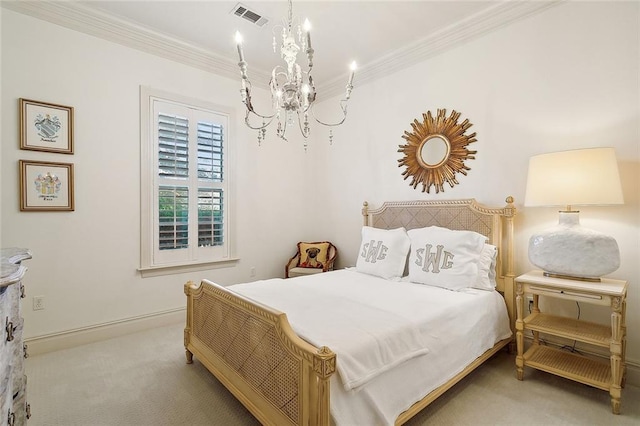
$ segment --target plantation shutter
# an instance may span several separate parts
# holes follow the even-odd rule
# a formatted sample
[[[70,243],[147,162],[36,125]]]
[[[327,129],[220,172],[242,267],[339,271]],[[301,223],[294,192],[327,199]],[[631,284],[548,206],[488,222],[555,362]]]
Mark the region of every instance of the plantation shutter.
[[[222,190],[214,189],[199,188],[198,193],[198,246],[218,246],[224,244],[223,227],[224,218],[223,211],[223,194]]]
[[[223,127],[219,124],[209,122],[199,121],[197,126],[198,132],[198,176],[199,180],[198,197],[198,246],[218,246],[224,243],[223,229],[224,215],[224,203],[223,192],[221,188],[216,188],[214,184],[223,182],[224,173],[223,166]]]
[[[170,178],[188,178],[189,161],[188,142],[189,123],[187,118],[160,113],[158,115],[158,170],[159,176]]]
[[[189,192],[187,187],[176,187],[160,186],[158,195],[159,203],[159,250],[186,248],[188,247],[188,232]]]
[[[218,261],[229,257],[228,192],[226,150],[229,116],[213,110],[160,99],[152,99],[151,112],[153,159],[153,195],[149,200],[153,222],[150,229],[152,265],[175,265]]]
[[[189,248],[188,234],[189,230],[189,189],[184,184],[189,176],[189,121],[186,117],[158,112],[158,178],[186,180],[182,186],[171,186],[166,184],[159,186],[158,193],[158,250],[164,250]]]
[[[216,182],[223,182],[223,129],[221,125],[212,123],[198,122],[198,178],[209,180]]]

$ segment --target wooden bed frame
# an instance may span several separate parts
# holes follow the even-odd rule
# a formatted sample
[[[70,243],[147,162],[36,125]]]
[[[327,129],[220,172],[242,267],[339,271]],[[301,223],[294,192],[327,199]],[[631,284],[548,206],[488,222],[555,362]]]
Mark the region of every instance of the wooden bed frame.
[[[288,322],[286,314],[246,298],[204,279],[199,286],[189,282],[184,288],[187,299],[187,316],[184,340],[188,364],[192,362],[194,354],[263,425],[288,425],[327,426],[331,423],[330,408],[330,379],[336,368],[336,355],[327,347],[317,348],[297,336]],[[362,211],[365,225],[387,229],[402,227],[410,229],[434,225],[455,229],[473,230],[487,236],[490,243],[498,247],[496,272],[497,290],[504,296],[512,330],[515,323],[513,220],[516,212],[512,197],[508,197],[504,208],[489,208],[478,204],[475,200],[386,202],[379,209],[370,210],[366,201]],[[400,415],[396,420],[397,426],[403,424],[502,348],[514,342],[512,337],[496,344],[449,381],[431,392]]]

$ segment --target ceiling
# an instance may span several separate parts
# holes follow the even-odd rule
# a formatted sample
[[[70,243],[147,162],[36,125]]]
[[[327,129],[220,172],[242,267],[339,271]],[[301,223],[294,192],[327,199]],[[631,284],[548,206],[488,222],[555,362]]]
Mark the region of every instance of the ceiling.
[[[354,59],[359,66],[354,85],[423,60],[446,49],[555,4],[559,0],[541,1],[424,0],[420,1],[318,1],[294,0],[293,5],[294,20],[310,19],[314,60],[313,76],[319,91],[335,92],[344,90],[348,74],[348,66]],[[268,23],[261,27],[233,14],[237,1],[166,1],[140,0],[97,1],[92,0],[77,2],[2,2],[3,6],[69,27],[200,67],[233,78],[239,78],[237,51],[233,36],[239,30],[245,39],[243,44],[249,78],[256,84],[266,86],[272,67],[284,63],[272,48],[274,26],[281,25],[288,12],[287,1],[241,1],[242,5],[268,19]],[[297,57],[300,65],[306,65],[306,56],[302,53]]]
[[[301,21],[308,17],[312,25],[312,44],[315,51],[314,71],[315,79],[319,82],[348,74],[348,65],[354,60],[364,65],[418,39],[426,37],[475,13],[492,5],[492,1],[305,1],[295,0],[293,4],[293,15]],[[234,61],[238,60],[234,37],[236,30],[243,34],[245,56],[251,74],[252,68],[265,72],[282,62],[278,53],[273,53],[274,26],[281,26],[288,13],[287,1],[244,1],[240,3],[269,20],[262,28],[231,13],[238,1],[92,1],[85,4],[203,48]],[[299,53],[299,63],[306,64],[305,54]],[[280,32],[276,30],[278,47],[281,41]]]

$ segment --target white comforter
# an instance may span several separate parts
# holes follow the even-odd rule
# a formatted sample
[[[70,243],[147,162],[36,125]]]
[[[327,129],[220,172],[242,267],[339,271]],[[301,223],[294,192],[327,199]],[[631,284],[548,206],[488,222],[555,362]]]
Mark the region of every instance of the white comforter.
[[[356,389],[382,373],[416,356],[427,353],[426,337],[411,313],[406,311],[406,307],[411,301],[412,295],[399,293],[396,288],[389,287],[389,281],[354,272],[331,274],[331,279],[319,274],[300,280],[273,279],[231,286],[234,291],[286,313],[292,327],[299,336],[316,346],[327,346],[336,353],[338,373],[346,390]]]
[[[234,291],[286,313],[294,331],[316,346],[326,345],[337,354],[338,373],[332,377],[331,412],[334,423],[341,426],[378,425],[392,425],[399,414],[433,390],[454,376],[476,358],[499,341],[511,335],[505,304],[501,296],[495,291],[473,290],[458,292],[412,283],[389,281],[347,269],[304,277],[285,280],[278,279],[231,286]],[[393,329],[404,328],[398,340],[390,334]],[[354,320],[354,325],[343,324]],[[355,333],[351,342],[350,333]]]

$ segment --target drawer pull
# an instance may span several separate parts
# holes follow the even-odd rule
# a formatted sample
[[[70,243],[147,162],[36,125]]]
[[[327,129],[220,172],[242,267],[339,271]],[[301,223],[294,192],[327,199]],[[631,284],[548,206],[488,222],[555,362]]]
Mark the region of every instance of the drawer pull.
[[[23,354],[25,355],[23,355],[25,359],[29,357],[28,350],[28,346],[27,344],[23,344]]]
[[[6,317],[6,327],[7,334],[6,341],[9,342],[13,341],[15,337],[13,333],[17,328],[17,326],[14,327],[13,322],[10,322],[8,317]]]
[[[26,406],[25,410],[26,412],[26,418],[29,419],[31,418],[31,413],[30,404],[27,403]]]
[[[22,283],[21,281],[20,286],[20,298],[25,298],[26,296],[25,292],[25,288],[23,284]]]
[[[7,425],[10,426],[14,426],[15,424],[15,413],[12,413],[10,409],[8,410],[7,419]]]

